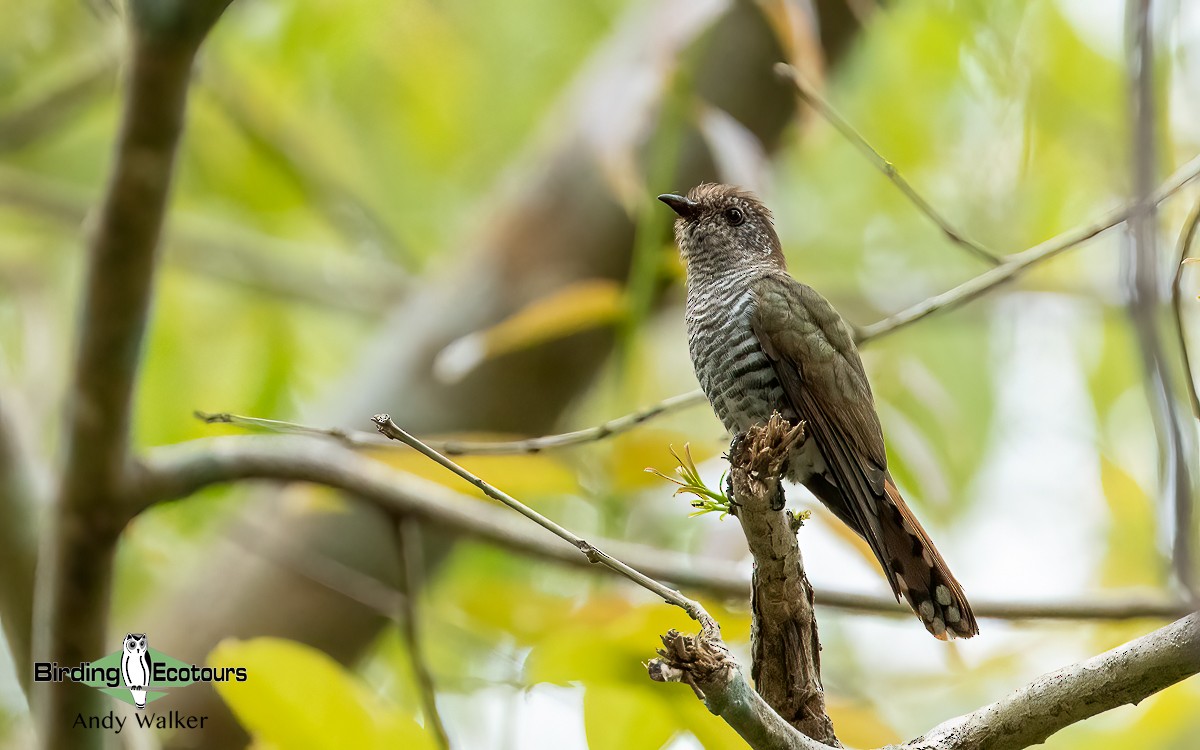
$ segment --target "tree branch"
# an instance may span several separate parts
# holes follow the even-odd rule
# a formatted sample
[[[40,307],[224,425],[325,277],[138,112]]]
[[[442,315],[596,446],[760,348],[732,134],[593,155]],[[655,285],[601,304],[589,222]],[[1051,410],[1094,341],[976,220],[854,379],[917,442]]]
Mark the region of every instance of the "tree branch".
[[[441,455],[399,427],[385,413],[372,417],[381,433],[390,438],[404,443],[436,463],[470,483],[488,496],[504,504],[574,546],[592,563],[603,565],[660,597],[666,602],[679,607],[700,624],[704,631],[719,634],[719,627],[699,603],[685,597],[678,591],[664,585],[597,548],[586,540],[546,517]]]
[[[746,681],[741,669],[723,643],[709,639],[684,635],[673,629],[662,637],[663,647],[658,650],[659,657],[648,663],[647,668],[651,679],[661,682],[679,682],[689,685],[712,713],[726,721],[753,750],[827,750],[827,746],[803,734],[784,720]]]
[[[391,515],[404,515],[461,532],[528,554],[596,569],[584,556],[502,511],[324,441],[298,438],[224,437],[155,449],[138,469],[127,513],[135,513],[153,504],[187,496],[212,484],[251,479],[313,482],[344,490],[384,509]],[[1033,732],[1051,732],[1091,715],[1142,698],[1200,670],[1200,634],[1195,613],[1159,631],[1101,656],[1047,676],[999,703],[945,724],[907,746],[914,750],[984,748],[999,750],[1020,747]],[[817,750],[824,747],[795,731],[766,706],[736,669],[713,671],[709,681],[685,677],[686,660],[668,658],[685,645],[664,643],[668,654],[660,656],[661,680],[692,682],[703,691],[706,703],[755,747]],[[730,598],[745,598],[748,583],[727,573],[728,563],[709,563],[608,540],[602,545],[624,560],[632,560],[649,575],[688,585],[706,582],[714,587],[709,593]],[[1084,615],[1161,616],[1180,609],[1182,604],[1143,610],[1074,605],[1048,607],[983,604],[977,608],[981,615],[1079,616]],[[862,596],[839,603],[854,609],[873,607],[881,601]],[[1083,695],[1085,699],[1067,708],[1065,701]],[[887,607],[900,613],[893,601]]]
[[[37,556],[37,531],[34,515],[37,499],[31,470],[14,421],[4,408],[4,398],[0,394],[0,568],[4,573],[0,578],[0,619],[13,663],[17,665],[29,664],[32,655],[31,636],[33,617],[35,568]],[[18,680],[28,700],[30,697],[30,670],[17,669]]]
[[[1147,697],[1200,671],[1200,614],[1194,613],[1156,631],[1085,661],[1046,674],[1003,699],[964,716],[943,723],[922,737],[899,747],[910,750],[1016,750],[1040,743],[1059,730],[1108,710],[1127,704],[1136,704]]]
[[[183,125],[191,67],[199,45],[230,0],[155,2],[136,0],[131,4],[130,61],[121,125],[112,172],[99,215],[98,226],[88,248],[88,264],[65,432],[65,460],[38,581],[39,614],[45,617],[34,650],[39,659],[69,665],[89,662],[108,649],[104,648],[116,539],[127,518],[118,513],[127,464],[131,400],[152,288],[155,257],[172,176],[175,154]],[[104,743],[100,733],[79,733],[71,728],[75,715],[98,712],[101,694],[73,682],[48,683],[36,694],[40,744],[47,748],[98,748]]]
[[[790,425],[776,412],[765,425],[753,427],[735,440],[730,452],[731,506],[741,524],[754,562],[751,592],[751,631],[752,675],[757,693],[789,724],[807,736],[827,745],[840,746],[825,708],[824,693],[820,675],[820,642],[813,607],[814,593],[805,573],[793,518],[783,509],[781,474],[793,447],[804,441],[804,423]]]
[[[826,101],[816,91],[795,68],[785,63],[778,63],[775,67],[776,74],[793,85],[801,100],[813,108],[887,178],[917,209],[934,223],[950,241],[985,262],[995,266],[1001,265],[1004,261],[994,253],[956,229],[923,197],[908,182],[894,165],[886,159],[843,117]]]
[[[396,519],[400,565],[400,583],[401,591],[399,612],[393,615],[404,637],[415,682],[422,700],[426,729],[436,738],[440,750],[450,750],[451,746],[446,728],[436,701],[436,685],[423,653],[421,625],[418,619],[418,604],[420,588],[424,579],[422,568],[421,532],[416,521],[410,518],[401,517]]]
[[[1172,284],[1172,305],[1175,323],[1175,330],[1185,373],[1185,382],[1193,417],[1200,421],[1200,397],[1198,397],[1183,317],[1182,299],[1182,280],[1185,267],[1193,260],[1189,256],[1197,231],[1200,226],[1200,201],[1197,201],[1186,219],[1178,241],[1179,260]]]
[[[1158,446],[1159,482],[1165,506],[1171,508],[1174,521],[1172,559],[1176,580],[1192,599],[1197,597],[1192,538],[1195,531],[1192,519],[1193,465],[1196,437],[1193,422],[1181,423],[1177,408],[1175,375],[1165,352],[1162,329],[1165,300],[1159,278],[1159,254],[1155,204],[1152,193],[1157,157],[1155,127],[1154,62],[1150,0],[1128,0],[1127,7],[1127,44],[1131,133],[1130,151],[1133,189],[1133,209],[1129,219],[1123,258],[1123,274],[1129,313],[1137,339]]]
[[[154,504],[185,497],[212,485],[248,479],[313,482],[356,493],[393,515],[411,515],[440,528],[480,540],[521,554],[589,570],[598,569],[588,559],[497,507],[484,504],[432,482],[389,468],[381,463],[317,439],[252,436],[231,436],[201,439],[151,450],[141,466],[137,491],[131,493],[126,514],[133,515]],[[597,545],[652,577],[728,601],[748,601],[751,579],[727,560],[700,557],[619,540],[597,539]],[[1044,603],[981,601],[973,603],[978,616],[1005,619],[1085,620],[1174,619],[1191,611],[1184,603],[1130,593],[1102,601],[1056,601]],[[823,588],[815,604],[847,611],[900,616],[912,616],[889,596],[854,593]]]

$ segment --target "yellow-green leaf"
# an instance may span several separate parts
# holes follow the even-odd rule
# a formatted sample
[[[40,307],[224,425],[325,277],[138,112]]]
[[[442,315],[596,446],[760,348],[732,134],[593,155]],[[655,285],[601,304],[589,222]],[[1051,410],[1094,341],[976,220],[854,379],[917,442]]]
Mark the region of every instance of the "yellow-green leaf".
[[[622,289],[615,281],[604,279],[590,279],[567,285],[531,303],[504,320],[490,327],[455,340],[440,352],[434,364],[435,374],[444,381],[457,382],[481,363],[500,355],[529,348],[583,331],[612,324],[623,316],[626,308]]]
[[[247,681],[216,683],[216,689],[240,722],[254,737],[256,746],[290,750],[341,750],[346,747],[362,750],[403,747],[407,750],[433,750],[433,742],[410,717],[387,705],[358,679],[326,654],[301,644],[281,639],[258,638],[244,641],[228,640],[220,642],[208,657],[209,666],[244,666],[247,672]]]

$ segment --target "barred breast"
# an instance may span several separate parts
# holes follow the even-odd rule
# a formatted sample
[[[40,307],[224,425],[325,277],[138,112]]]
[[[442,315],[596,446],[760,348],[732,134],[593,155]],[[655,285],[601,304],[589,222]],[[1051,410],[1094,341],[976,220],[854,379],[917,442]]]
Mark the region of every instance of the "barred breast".
[[[753,424],[766,422],[775,410],[791,420],[796,418],[770,361],[760,345],[750,325],[755,301],[750,281],[736,274],[720,283],[689,284],[685,315],[691,359],[700,385],[717,416],[732,435],[743,433]],[[813,441],[804,441],[791,459],[786,473],[794,481],[802,482],[812,474],[825,472],[824,461]]]
[[[743,290],[736,289],[737,284],[728,284],[720,288],[690,290],[686,314],[690,354],[698,380],[717,416],[731,433],[739,434],[756,422],[765,422],[773,411],[781,408],[785,401],[784,393],[771,364],[752,331],[750,321],[754,300],[747,285]]]

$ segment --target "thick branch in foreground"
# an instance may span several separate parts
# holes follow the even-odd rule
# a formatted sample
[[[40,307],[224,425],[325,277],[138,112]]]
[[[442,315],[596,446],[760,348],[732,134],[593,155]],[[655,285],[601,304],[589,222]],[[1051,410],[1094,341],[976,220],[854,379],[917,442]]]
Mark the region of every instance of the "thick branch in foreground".
[[[1200,671],[1200,615],[1195,613],[1149,634],[1085,661],[1046,674],[1003,699],[964,716],[943,723],[922,737],[899,747],[915,750],[1017,750],[1041,743],[1057,731],[1103,712],[1128,704],[1134,704]]]
[[[793,519],[782,507],[781,472],[793,447],[804,440],[804,424],[791,425],[776,412],[765,425],[753,427],[735,441],[730,453],[732,498],[754,561],[751,595],[751,625],[752,675],[756,689],[767,703],[787,722],[806,735],[828,745],[839,745],[826,710],[820,674],[820,645],[813,607],[814,595],[804,571]]]

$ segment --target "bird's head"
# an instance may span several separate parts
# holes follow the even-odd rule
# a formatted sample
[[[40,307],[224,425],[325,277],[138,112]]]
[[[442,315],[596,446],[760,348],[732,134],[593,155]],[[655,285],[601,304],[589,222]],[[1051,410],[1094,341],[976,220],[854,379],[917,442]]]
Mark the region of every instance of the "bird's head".
[[[657,197],[672,208],[678,216],[675,225],[675,237],[690,272],[703,271],[720,275],[724,271],[752,266],[782,268],[785,264],[780,242],[773,226],[772,215],[756,196],[749,192],[729,185],[703,183],[690,190],[687,195],[665,194]]]

